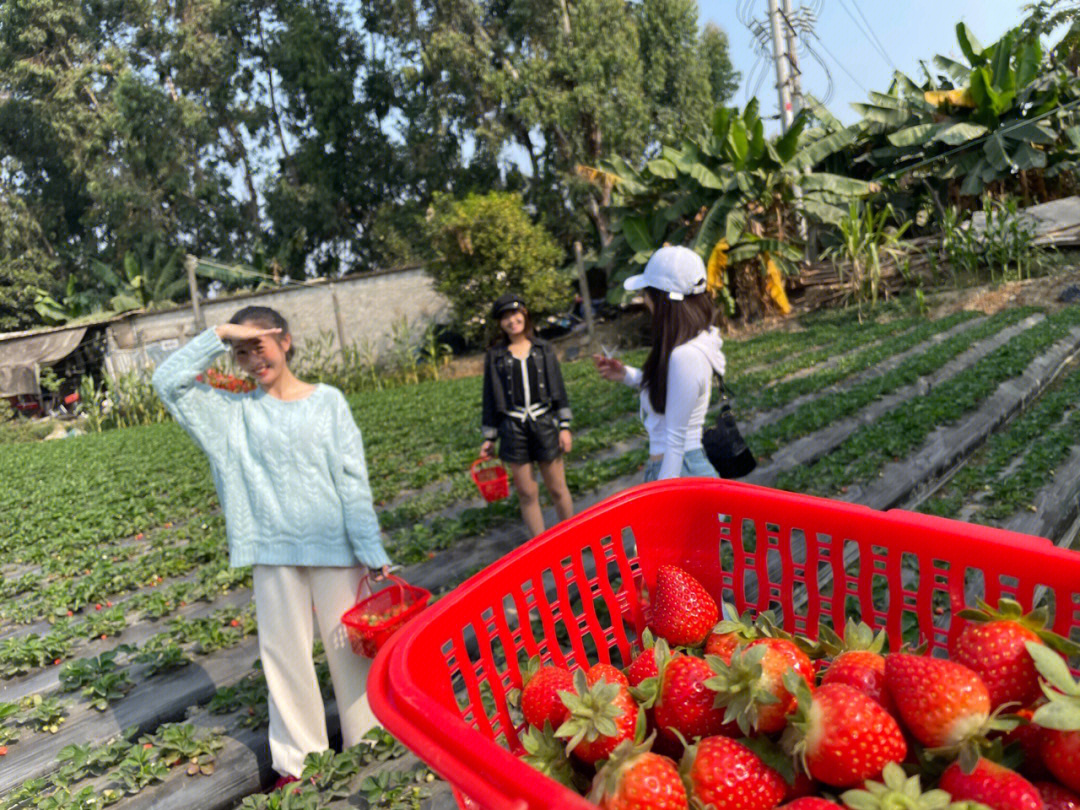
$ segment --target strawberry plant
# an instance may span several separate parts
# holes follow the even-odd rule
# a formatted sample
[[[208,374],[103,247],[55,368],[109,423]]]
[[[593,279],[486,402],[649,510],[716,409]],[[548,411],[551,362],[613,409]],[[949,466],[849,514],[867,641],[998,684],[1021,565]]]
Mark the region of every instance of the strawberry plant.
[[[66,719],[67,713],[63,703],[56,697],[43,697],[39,694],[33,694],[20,701],[19,705],[21,710],[21,722],[34,728],[34,730],[56,734]]]

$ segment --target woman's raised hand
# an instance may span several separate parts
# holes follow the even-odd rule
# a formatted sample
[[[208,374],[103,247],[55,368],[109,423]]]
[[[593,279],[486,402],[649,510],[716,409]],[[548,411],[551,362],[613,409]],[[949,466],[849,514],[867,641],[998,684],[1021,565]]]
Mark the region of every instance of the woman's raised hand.
[[[615,382],[621,382],[625,377],[626,371],[626,367],[619,359],[606,357],[594,354],[592,358],[597,369],[600,374],[604,379]]]
[[[266,328],[248,323],[236,324],[226,323],[214,327],[219,339],[226,342],[237,342],[259,338],[263,336],[272,335],[276,336],[281,334],[281,328]]]

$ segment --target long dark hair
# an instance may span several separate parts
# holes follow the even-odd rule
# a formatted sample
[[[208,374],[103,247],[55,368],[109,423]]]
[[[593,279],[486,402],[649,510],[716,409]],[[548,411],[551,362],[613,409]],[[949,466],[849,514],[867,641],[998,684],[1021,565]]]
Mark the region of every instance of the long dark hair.
[[[500,324],[502,317],[509,313],[504,312],[503,315],[494,321],[494,334],[489,344],[489,348],[509,345],[509,337],[503,329]],[[533,340],[535,336],[533,322],[530,314],[528,308],[521,308],[524,318],[524,334],[529,340]]]
[[[654,412],[661,414],[665,413],[668,376],[668,368],[670,356],[674,348],[692,339],[712,325],[715,314],[714,305],[708,293],[687,296],[683,300],[673,301],[663,292],[650,287],[644,291],[653,305],[652,324],[652,347],[642,369],[642,385],[647,391]]]
[[[281,333],[278,337],[279,343],[286,335],[290,335],[289,327],[285,318],[277,311],[269,307],[261,306],[247,306],[238,311],[230,318],[229,323],[238,324],[251,323],[266,329],[280,329]],[[291,361],[296,347],[292,346],[286,352],[286,362]]]

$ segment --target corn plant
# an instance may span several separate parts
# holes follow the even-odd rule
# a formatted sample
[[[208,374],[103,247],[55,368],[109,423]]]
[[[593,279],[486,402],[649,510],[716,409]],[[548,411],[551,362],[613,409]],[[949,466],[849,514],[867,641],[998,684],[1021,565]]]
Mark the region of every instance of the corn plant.
[[[839,243],[828,248],[822,257],[831,259],[842,280],[851,282],[852,294],[861,312],[862,304],[869,298],[871,306],[876,305],[881,289],[883,260],[898,262],[907,249],[902,236],[910,224],[908,220],[896,228],[887,223],[896,216],[889,204],[877,211],[870,205],[851,202],[847,214],[839,220]]]

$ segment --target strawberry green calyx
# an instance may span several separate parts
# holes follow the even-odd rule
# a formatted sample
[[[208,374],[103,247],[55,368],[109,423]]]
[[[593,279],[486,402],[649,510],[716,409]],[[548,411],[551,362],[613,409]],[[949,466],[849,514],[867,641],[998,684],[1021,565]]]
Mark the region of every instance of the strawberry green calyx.
[[[584,670],[574,671],[574,692],[562,691],[558,694],[571,715],[555,732],[556,737],[567,739],[566,754],[571,753],[582,741],[593,742],[600,737],[614,737],[620,732],[615,721],[623,716],[624,709],[615,702],[625,686],[602,679],[589,687]],[[642,736],[645,724],[643,714],[637,725],[637,734]]]
[[[990,810],[986,805],[969,801],[953,802],[949,793],[938,789],[922,792],[919,775],[909,776],[898,763],[889,763],[882,771],[883,782],[867,780],[864,789],[854,789],[844,792],[840,798],[850,810]]]
[[[884,631],[875,632],[871,627],[863,622],[857,622],[849,617],[842,637],[836,634],[834,630],[826,625],[822,625],[819,632],[819,646],[824,653],[833,656],[848,651],[867,651],[882,654],[885,648],[887,637]]]
[[[1062,654],[1070,656],[1080,654],[1080,646],[1047,628],[1048,614],[1045,608],[1039,608],[1025,614],[1020,604],[1008,598],[1001,598],[996,610],[981,600],[977,600],[977,609],[966,609],[958,612],[956,617],[978,623],[1001,622],[1013,622],[1035,633],[1044,644]]]
[[[580,791],[583,787],[583,780],[574,770],[567,756],[564,742],[555,736],[550,724],[546,724],[544,731],[531,727],[520,738],[525,751],[521,759],[542,774],[551,778],[567,787]]]
[[[786,754],[783,748],[767,736],[756,736],[737,739],[740,743],[753,752],[768,766],[779,773],[783,778],[787,785],[794,786],[796,782],[796,770],[791,757]]]
[[[769,649],[763,645],[736,650],[729,665],[717,656],[705,656],[715,675],[705,682],[705,686],[717,693],[713,703],[717,708],[726,707],[725,722],[735,722],[744,734],[752,734],[756,729],[760,706],[778,703],[779,699],[768,687],[765,681],[762,662]]]
[[[1073,731],[1080,730],[1080,682],[1074,680],[1065,661],[1061,656],[1041,645],[1031,642],[1026,645],[1029,652],[1042,679],[1042,689],[1049,702],[1036,709],[1031,722],[1041,726],[1059,731]]]
[[[597,773],[593,781],[591,789],[587,796],[588,800],[599,805],[607,798],[614,796],[618,789],[619,781],[623,770],[632,765],[634,761],[642,755],[650,752],[656,735],[654,731],[645,741],[625,740],[618,745]]]

